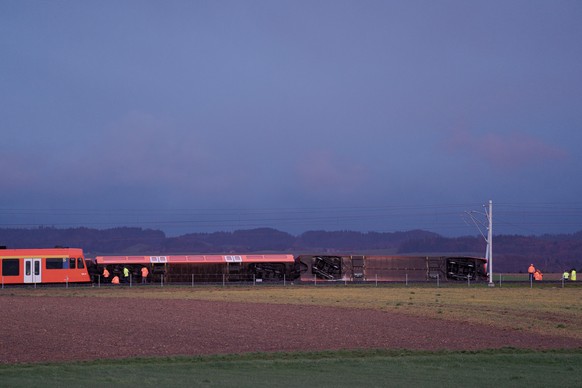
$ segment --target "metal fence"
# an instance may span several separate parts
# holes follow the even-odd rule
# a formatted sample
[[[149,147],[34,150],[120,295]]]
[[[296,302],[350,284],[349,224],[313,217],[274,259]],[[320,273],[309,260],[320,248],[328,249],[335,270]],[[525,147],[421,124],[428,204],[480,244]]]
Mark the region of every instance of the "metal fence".
[[[171,286],[220,286],[224,287],[241,286],[289,286],[293,285],[310,286],[390,286],[451,287],[482,287],[486,285],[492,285],[499,287],[542,287],[546,286],[557,287],[578,287],[580,282],[562,279],[561,274],[552,274],[544,275],[544,279],[540,281],[532,280],[527,273],[500,273],[494,274],[492,284],[485,281],[475,281],[470,278],[463,280],[452,280],[443,279],[438,275],[424,280],[410,279],[406,275],[403,280],[388,280],[377,277],[360,279],[349,279],[329,280],[319,278],[315,275],[292,280],[288,279],[284,276],[279,279],[268,279],[258,278],[252,274],[218,274],[157,274],[144,280],[140,277],[130,276],[124,281],[122,277],[120,284],[114,284],[98,275],[93,283],[79,283],[41,284],[34,283],[19,285],[5,284],[2,276],[1,283],[1,289],[16,287],[62,287],[66,288],[73,287],[131,287],[154,286],[158,287]]]

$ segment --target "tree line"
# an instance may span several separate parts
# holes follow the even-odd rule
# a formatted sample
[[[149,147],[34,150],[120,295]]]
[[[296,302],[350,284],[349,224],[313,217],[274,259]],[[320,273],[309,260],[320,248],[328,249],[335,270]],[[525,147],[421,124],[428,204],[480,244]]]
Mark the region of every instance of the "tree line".
[[[396,232],[314,231],[309,231],[296,236],[271,228],[259,228],[229,232],[193,233],[172,237],[159,230],[125,227],[105,229],[40,227],[31,229],[15,228],[0,228],[0,245],[12,248],[42,248],[58,246],[83,248],[87,257],[112,254],[131,255],[202,253],[212,254],[221,253],[283,252],[295,254],[306,253],[401,255],[459,255],[484,256],[486,244],[482,236],[444,237],[436,233],[420,230]],[[531,262],[546,272],[559,272],[571,268],[582,268],[582,231],[572,234],[545,235],[539,236],[503,235],[494,236],[493,264],[496,272],[525,272]]]

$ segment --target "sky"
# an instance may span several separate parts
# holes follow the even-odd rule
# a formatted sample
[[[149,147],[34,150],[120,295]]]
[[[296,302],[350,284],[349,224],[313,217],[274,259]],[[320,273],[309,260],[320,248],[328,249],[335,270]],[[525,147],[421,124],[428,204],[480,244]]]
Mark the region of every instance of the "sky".
[[[478,234],[469,214],[484,222],[487,202],[493,200],[493,233],[518,234],[570,233],[582,230],[582,2],[576,0],[396,1],[353,0],[139,1],[0,1],[0,227],[106,227],[128,226],[161,229],[171,234],[270,227],[296,234],[309,230],[347,230],[390,232],[421,229],[452,236]]]

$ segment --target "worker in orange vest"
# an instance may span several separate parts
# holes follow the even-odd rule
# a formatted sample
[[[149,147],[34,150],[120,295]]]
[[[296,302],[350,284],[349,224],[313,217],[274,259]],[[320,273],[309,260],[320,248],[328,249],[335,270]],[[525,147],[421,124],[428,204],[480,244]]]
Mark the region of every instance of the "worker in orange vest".
[[[142,282],[143,284],[147,283],[147,277],[149,273],[148,269],[145,266],[141,268]]]
[[[109,272],[106,267],[103,270],[103,277],[105,282],[108,282],[109,280],[110,273]]]
[[[534,278],[534,274],[536,270],[533,264],[530,264],[529,268],[528,269],[530,283]]]
[[[538,269],[537,268],[534,274],[534,278],[536,281],[540,281],[543,280],[543,276],[542,272]]]
[[[118,276],[114,276],[112,279],[111,283],[114,284],[119,284],[120,282],[119,278]]]

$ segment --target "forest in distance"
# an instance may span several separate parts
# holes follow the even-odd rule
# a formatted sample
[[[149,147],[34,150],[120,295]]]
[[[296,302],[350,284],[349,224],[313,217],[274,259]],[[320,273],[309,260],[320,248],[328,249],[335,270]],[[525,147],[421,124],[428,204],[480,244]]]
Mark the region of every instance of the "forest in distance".
[[[38,227],[34,228],[0,228],[0,245],[9,248],[44,248],[57,246],[83,248],[86,256],[107,255],[206,254],[233,253],[271,253],[276,252],[294,254],[308,253],[313,254],[424,255],[467,255],[484,257],[486,244],[483,236],[444,237],[436,233],[420,230],[396,232],[314,231],[309,231],[296,236],[271,228],[258,228],[228,232],[192,233],[170,238],[163,231],[129,227],[120,227],[107,229]],[[533,263],[544,272],[560,272],[571,268],[582,269],[582,231],[571,234],[548,234],[539,236],[493,235],[494,272],[525,272],[529,264]]]

